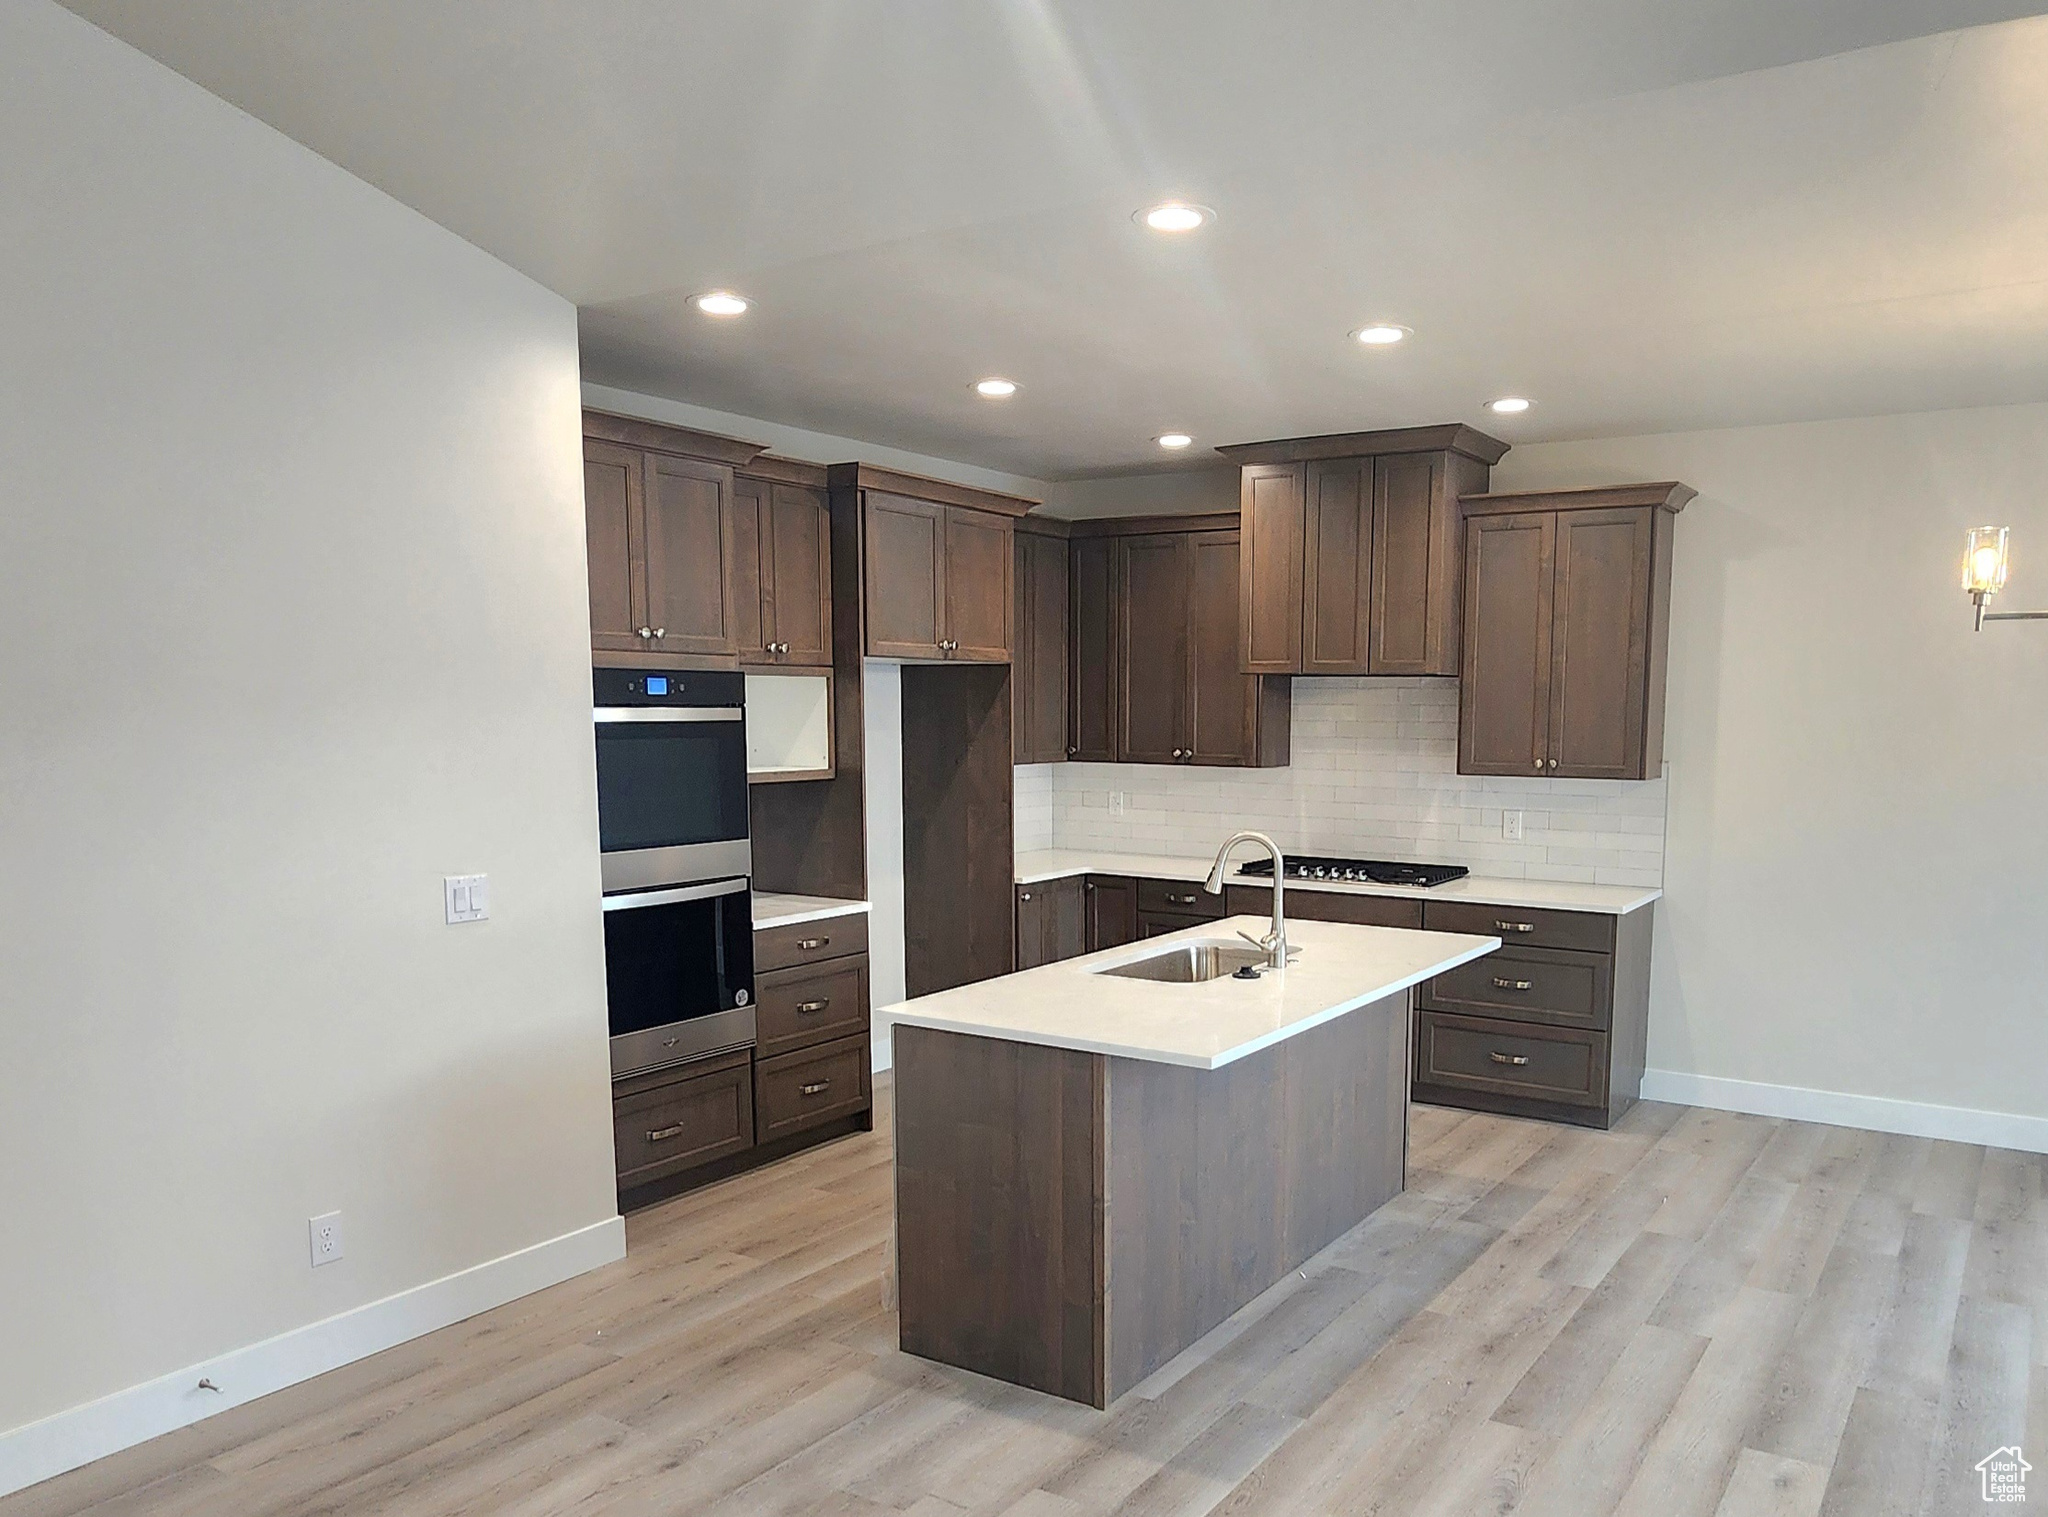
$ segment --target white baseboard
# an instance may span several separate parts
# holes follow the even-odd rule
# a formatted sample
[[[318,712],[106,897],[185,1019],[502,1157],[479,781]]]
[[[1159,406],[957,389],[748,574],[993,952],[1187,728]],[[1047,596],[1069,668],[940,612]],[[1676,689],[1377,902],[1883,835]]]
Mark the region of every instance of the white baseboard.
[[[1647,1069],[1641,1084],[1642,1099],[1990,1146],[2026,1152],[2048,1153],[2048,1118],[2037,1117],[1699,1075],[1677,1071]]]
[[[524,1249],[0,1434],[0,1497],[28,1486],[623,1258],[625,1251],[624,1220],[615,1217]],[[219,1386],[219,1393],[195,1389],[202,1377]]]

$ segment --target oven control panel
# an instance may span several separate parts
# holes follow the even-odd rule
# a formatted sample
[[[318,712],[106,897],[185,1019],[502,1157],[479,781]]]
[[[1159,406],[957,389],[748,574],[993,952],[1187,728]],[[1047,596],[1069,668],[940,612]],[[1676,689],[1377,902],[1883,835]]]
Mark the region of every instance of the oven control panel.
[[[698,707],[743,706],[745,691],[744,675],[737,671],[661,670],[598,668],[593,671],[594,705],[600,708],[611,707],[676,705]]]

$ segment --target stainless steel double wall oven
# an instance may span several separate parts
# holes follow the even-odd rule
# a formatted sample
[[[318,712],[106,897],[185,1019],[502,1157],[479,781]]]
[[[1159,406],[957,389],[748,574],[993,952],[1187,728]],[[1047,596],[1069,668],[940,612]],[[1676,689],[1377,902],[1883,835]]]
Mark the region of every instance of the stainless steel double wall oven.
[[[751,1046],[755,1042],[749,818],[743,675],[737,672],[598,668],[594,671],[596,752],[612,1064],[615,1076],[640,1072],[729,1049]]]

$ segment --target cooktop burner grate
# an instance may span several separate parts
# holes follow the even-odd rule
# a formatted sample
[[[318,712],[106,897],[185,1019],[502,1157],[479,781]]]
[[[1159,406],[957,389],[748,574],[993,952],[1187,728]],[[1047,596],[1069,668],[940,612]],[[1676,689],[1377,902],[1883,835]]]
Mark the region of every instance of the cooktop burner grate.
[[[1470,870],[1464,866],[1414,863],[1319,856],[1290,856],[1285,859],[1287,879],[1345,881],[1428,888],[1468,876]],[[1257,859],[1245,862],[1240,871],[1245,876],[1271,876],[1271,859]]]

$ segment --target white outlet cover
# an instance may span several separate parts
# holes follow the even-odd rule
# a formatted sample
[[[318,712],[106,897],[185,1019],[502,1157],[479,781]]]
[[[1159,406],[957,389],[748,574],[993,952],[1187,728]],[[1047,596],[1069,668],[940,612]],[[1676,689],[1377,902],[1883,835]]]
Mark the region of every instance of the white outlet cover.
[[[444,876],[444,899],[445,921],[450,925],[488,919],[489,914],[488,874]]]
[[[316,1268],[338,1261],[344,1257],[340,1212],[333,1212],[309,1219],[309,1243],[312,1267]]]
[[[1126,792],[1112,791],[1109,795],[1109,813],[1113,816],[1123,816],[1126,811]]]
[[[1518,810],[1503,811],[1503,839],[1509,841],[1521,841],[1524,835],[1523,813]]]

